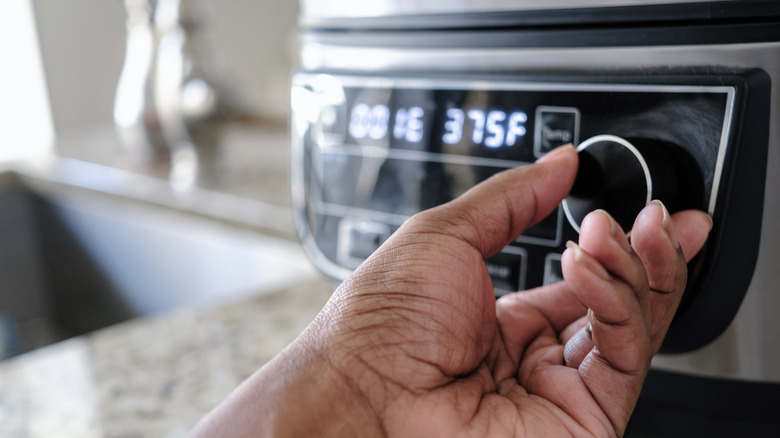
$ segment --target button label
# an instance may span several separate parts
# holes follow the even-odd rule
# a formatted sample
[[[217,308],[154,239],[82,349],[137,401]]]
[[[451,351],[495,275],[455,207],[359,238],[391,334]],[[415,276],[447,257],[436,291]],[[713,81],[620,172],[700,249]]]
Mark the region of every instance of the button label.
[[[562,129],[555,129],[548,126],[542,126],[542,145],[549,145],[554,143],[558,143],[565,144],[571,142],[574,133],[570,130]]]
[[[559,146],[570,143],[576,145],[579,139],[580,121],[580,113],[578,109],[573,107],[543,106],[536,107],[535,120],[534,145],[534,155],[538,158]]]

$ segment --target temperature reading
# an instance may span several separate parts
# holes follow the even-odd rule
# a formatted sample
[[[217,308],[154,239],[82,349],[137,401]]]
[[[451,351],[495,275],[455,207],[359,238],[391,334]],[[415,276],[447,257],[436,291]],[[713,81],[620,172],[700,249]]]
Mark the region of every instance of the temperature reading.
[[[446,120],[444,124],[445,132],[442,137],[442,141],[447,144],[458,144],[463,137],[465,131],[469,131],[471,141],[475,144],[482,144],[490,148],[497,148],[505,146],[512,146],[526,134],[526,128],[527,116],[525,112],[517,111],[508,113],[500,110],[485,111],[478,109],[471,109],[464,114],[464,110],[457,108],[449,108],[446,112]]]

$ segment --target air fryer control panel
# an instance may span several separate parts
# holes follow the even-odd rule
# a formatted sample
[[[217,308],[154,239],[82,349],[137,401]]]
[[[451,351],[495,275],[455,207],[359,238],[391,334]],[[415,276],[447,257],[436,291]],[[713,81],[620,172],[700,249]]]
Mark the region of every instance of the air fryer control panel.
[[[750,121],[743,122],[751,75],[667,75],[632,77],[571,76],[563,78],[414,76],[400,74],[381,77],[352,74],[300,73],[294,77],[292,93],[293,195],[299,233],[310,256],[324,273],[342,280],[414,213],[447,202],[481,181],[502,170],[527,165],[557,147],[571,142],[580,150],[580,167],[575,185],[568,198],[546,218],[529,229],[498,254],[485,261],[497,295],[561,281],[560,256],[567,240],[576,240],[582,218],[597,207],[607,209],[627,231],[638,211],[652,199],[661,199],[672,212],[690,208],[704,210],[726,226],[735,172],[759,158],[743,153],[738,140],[748,134]],[[715,237],[692,270],[691,289],[718,280],[712,276],[722,249]],[[743,226],[746,220],[732,217],[732,226]]]

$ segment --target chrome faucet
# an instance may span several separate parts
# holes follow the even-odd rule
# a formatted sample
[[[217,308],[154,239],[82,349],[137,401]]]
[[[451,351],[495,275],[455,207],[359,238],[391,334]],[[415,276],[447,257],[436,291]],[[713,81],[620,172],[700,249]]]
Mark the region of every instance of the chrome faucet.
[[[198,41],[198,35],[202,22],[199,5],[191,0],[124,0],[127,16],[127,35],[125,60],[115,96],[114,119],[120,137],[132,154],[148,163],[169,168],[170,181],[178,187],[189,187],[204,175],[204,167],[214,163],[221,128],[232,112],[232,106],[223,99],[224,91],[218,91],[210,75],[205,71]]]

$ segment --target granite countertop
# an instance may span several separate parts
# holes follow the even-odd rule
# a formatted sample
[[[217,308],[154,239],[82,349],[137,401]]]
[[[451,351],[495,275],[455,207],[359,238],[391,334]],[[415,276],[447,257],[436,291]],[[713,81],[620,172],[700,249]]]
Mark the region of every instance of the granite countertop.
[[[198,420],[229,394],[235,387],[293,340],[317,314],[332,292],[331,283],[310,280],[263,295],[212,308],[189,309],[150,319],[137,319],[52,345],[0,363],[0,436],[25,438],[50,437],[184,437]]]
[[[260,290],[208,305],[186,306],[160,315],[140,317],[50,345],[0,362],[0,437],[123,437],[180,437],[245,379],[294,339],[320,310],[332,292],[334,283],[313,273],[301,275],[271,290]],[[207,183],[183,192],[171,187],[157,168],[140,166],[123,156],[110,127],[59,140],[58,155],[17,165],[3,175],[45,197],[69,194],[149,206],[204,219],[260,235],[269,235],[297,248],[289,198],[289,143],[286,128],[277,126],[230,130]]]

